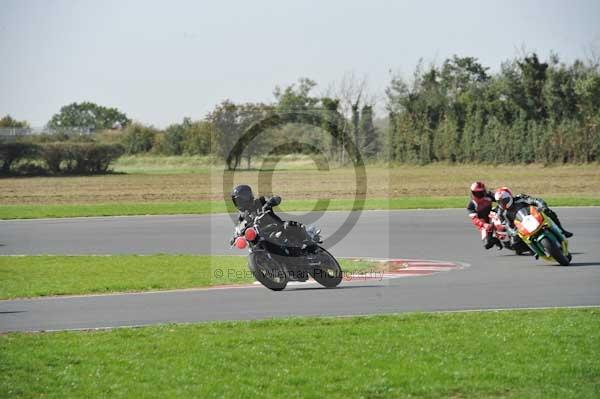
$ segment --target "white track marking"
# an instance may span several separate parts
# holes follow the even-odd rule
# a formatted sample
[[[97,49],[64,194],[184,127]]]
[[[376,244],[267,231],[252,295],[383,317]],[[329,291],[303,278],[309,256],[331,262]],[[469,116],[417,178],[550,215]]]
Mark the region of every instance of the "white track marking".
[[[388,316],[415,314],[441,314],[481,312],[497,312],[520,311],[530,311],[560,309],[593,309],[600,308],[600,305],[576,305],[572,306],[556,306],[534,307],[493,308],[454,310],[415,311],[390,313],[371,313],[359,314],[337,315],[311,316],[297,316],[277,317],[276,320],[282,320],[300,318],[316,318],[320,319],[327,318],[346,318],[359,317],[363,318],[367,317]],[[233,320],[216,320],[188,322],[173,322],[141,324],[114,326],[104,326],[88,328],[75,328],[57,329],[35,330],[30,330],[25,332],[43,332],[48,333],[68,331],[100,331],[127,328],[137,328],[152,327],[170,325],[181,326],[197,324],[214,323],[224,323],[234,321],[255,322],[265,320],[273,320],[273,318],[266,318],[264,319],[242,320],[231,319]]]

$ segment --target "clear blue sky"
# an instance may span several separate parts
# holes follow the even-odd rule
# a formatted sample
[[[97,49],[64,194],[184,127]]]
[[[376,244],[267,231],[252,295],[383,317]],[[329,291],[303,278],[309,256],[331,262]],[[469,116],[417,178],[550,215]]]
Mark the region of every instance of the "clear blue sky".
[[[600,1],[377,1],[188,1],[39,1],[1,0],[0,5],[0,114],[28,120],[33,126],[43,126],[61,106],[71,102],[88,100],[123,110],[133,119],[163,127],[184,117],[201,118],[217,103],[226,98],[236,101],[271,101],[274,86],[292,83],[300,77],[315,79],[322,90],[348,72],[367,76],[372,90],[383,92],[392,71],[410,74],[419,58],[441,61],[452,54],[475,56],[485,65],[497,69],[501,61],[515,56],[522,45],[546,57],[552,49],[567,61],[585,56],[585,49],[594,44],[600,50]]]

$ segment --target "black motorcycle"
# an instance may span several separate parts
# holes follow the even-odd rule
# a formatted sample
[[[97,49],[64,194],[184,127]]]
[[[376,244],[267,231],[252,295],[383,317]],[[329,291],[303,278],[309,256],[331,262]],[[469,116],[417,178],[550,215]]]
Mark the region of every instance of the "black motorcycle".
[[[239,223],[236,227],[234,237],[231,242],[236,248],[243,249],[249,246],[248,267],[256,279],[264,286],[275,291],[283,290],[289,281],[306,281],[309,276],[325,287],[330,288],[338,286],[341,282],[343,276],[341,268],[337,261],[328,251],[321,247],[322,241],[320,235],[320,230],[313,226],[306,227],[300,223],[292,221],[283,222],[275,218],[268,212],[270,204],[265,204],[262,209]]]

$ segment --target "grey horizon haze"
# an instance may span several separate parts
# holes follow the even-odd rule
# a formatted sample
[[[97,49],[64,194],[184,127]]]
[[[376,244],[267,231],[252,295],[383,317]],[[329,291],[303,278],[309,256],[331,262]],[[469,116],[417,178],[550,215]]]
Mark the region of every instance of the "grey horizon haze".
[[[600,1],[455,1],[449,2],[337,1],[255,2],[229,1],[208,3],[172,1],[31,1],[1,0],[0,5],[0,117],[7,114],[41,127],[64,105],[74,102],[89,101],[121,109],[132,119],[160,127],[180,121],[183,117],[202,118],[218,103],[227,98],[235,102],[272,102],[274,86],[291,84],[303,76],[317,81],[316,93],[323,91],[349,73],[368,78],[371,91],[382,94],[394,72],[409,76],[419,59],[439,63],[453,54],[476,57],[486,66],[497,71],[501,62],[515,56],[522,46],[546,59],[552,50],[567,62],[586,57],[586,50],[600,47]]]

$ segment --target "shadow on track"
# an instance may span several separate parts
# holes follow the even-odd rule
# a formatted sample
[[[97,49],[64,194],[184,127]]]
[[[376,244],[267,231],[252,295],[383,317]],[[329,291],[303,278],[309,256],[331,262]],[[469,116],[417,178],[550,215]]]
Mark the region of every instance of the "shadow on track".
[[[383,285],[354,285],[340,286],[333,288],[327,288],[319,286],[309,287],[288,287],[290,288],[285,290],[286,292],[295,291],[315,290],[319,290],[332,291],[345,289],[364,288],[380,288],[383,286],[387,286],[382,284]]]
[[[574,262],[567,266],[568,267],[575,267],[592,266],[600,266],[600,262]]]

